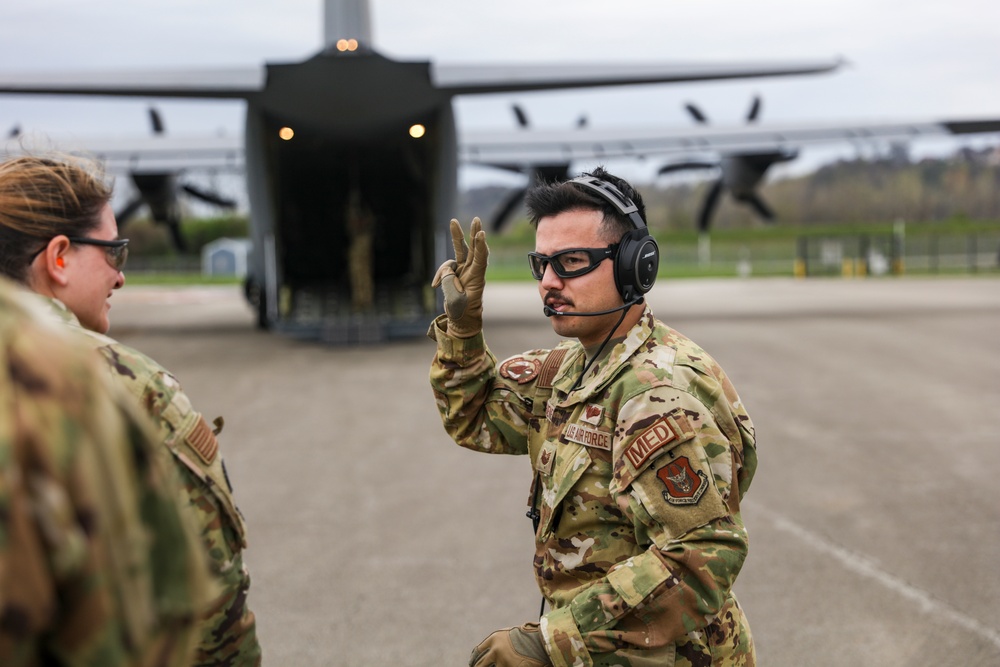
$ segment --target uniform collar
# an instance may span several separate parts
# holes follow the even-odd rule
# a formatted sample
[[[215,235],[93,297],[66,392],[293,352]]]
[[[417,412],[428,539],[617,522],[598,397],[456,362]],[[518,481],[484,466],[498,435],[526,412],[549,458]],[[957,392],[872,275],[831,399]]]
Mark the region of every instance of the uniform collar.
[[[652,335],[655,325],[655,319],[650,308],[647,304],[639,320],[617,344],[613,345],[608,353],[595,363],[584,378],[580,387],[567,396],[563,404],[573,404],[587,399],[600,390],[617,375],[620,369]],[[565,395],[569,393],[586,362],[586,356],[582,345],[575,343],[569,349],[567,358],[553,382],[553,387]]]
[[[79,328],[83,328],[75,314],[61,301],[54,297],[50,297],[31,292],[31,296],[39,301],[37,302],[55,319],[67,325]]]

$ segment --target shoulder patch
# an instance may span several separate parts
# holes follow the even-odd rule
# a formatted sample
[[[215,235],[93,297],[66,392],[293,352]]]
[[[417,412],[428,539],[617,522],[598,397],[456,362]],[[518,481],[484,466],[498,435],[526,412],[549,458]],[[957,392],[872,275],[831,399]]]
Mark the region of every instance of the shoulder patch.
[[[706,490],[708,483],[707,475],[702,470],[694,471],[687,456],[681,456],[657,471],[657,476],[667,489],[662,492],[664,500],[668,503],[675,505],[690,505],[697,504]]]
[[[212,430],[202,416],[190,433],[186,436],[185,440],[206,464],[211,464],[214,460],[218,451],[218,443]]]
[[[624,454],[634,469],[639,469],[656,452],[664,446],[680,438],[681,434],[674,424],[666,417],[662,417],[648,428],[625,450]]]
[[[524,384],[534,379],[538,374],[541,364],[537,359],[527,359],[523,357],[514,357],[504,362],[500,367],[499,372],[501,376],[513,380],[519,384]]]
[[[665,452],[669,452],[682,443],[695,437],[695,432],[688,420],[680,409],[676,409],[658,418],[634,438],[615,460],[614,475],[619,489],[625,489],[648,466],[650,461],[658,457]]]

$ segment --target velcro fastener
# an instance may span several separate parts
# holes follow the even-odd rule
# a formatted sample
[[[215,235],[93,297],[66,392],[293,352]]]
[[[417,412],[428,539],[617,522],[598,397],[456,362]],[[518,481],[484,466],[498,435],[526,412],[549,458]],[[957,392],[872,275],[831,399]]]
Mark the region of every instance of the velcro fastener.
[[[635,607],[642,603],[648,596],[670,576],[670,572],[661,560],[653,552],[647,551],[642,554],[628,559],[616,565],[607,575],[608,582],[630,607]]]

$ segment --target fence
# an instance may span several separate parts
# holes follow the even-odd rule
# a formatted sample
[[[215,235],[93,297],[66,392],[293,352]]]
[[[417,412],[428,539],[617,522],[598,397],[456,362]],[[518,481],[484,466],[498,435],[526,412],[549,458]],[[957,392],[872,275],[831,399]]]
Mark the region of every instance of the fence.
[[[993,232],[961,234],[947,233],[928,233],[907,237],[898,232],[893,234],[814,237],[801,236],[798,240],[794,274],[798,276],[834,275],[857,276],[914,273],[926,274],[995,272],[1000,270],[1000,230]]]
[[[130,255],[125,269],[126,274],[137,273],[201,273],[202,269],[201,257],[196,255],[183,255],[156,257],[146,257]]]
[[[975,273],[1000,272],[1000,228],[995,231],[971,233],[946,232],[904,235],[900,229],[896,233],[826,235],[762,234],[758,236],[746,235],[731,239],[724,234],[713,234],[711,240],[698,240],[689,236],[681,238],[658,237],[661,254],[659,275],[666,277],[830,276],[866,276],[941,273]],[[525,255],[531,248],[497,244],[491,248],[490,269],[493,279],[530,279]]]
[[[965,233],[926,233],[904,236],[898,233],[871,234],[775,236],[764,233],[757,237],[744,235],[737,239],[728,239],[725,234],[714,235],[708,242],[691,238],[657,238],[661,250],[660,275],[667,277],[825,276],[864,276],[909,273],[927,274],[1000,272],[1000,229],[989,232]],[[531,247],[501,243],[491,244],[490,279],[530,280],[526,256]],[[130,273],[173,273],[200,274],[203,268],[199,256],[149,257],[130,256],[126,271]]]

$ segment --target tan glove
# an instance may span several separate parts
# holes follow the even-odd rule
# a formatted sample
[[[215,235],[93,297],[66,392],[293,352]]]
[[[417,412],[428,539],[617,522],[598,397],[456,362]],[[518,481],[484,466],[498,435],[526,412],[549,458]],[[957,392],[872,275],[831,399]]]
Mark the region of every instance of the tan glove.
[[[472,651],[469,667],[550,667],[552,664],[545,650],[538,623],[528,623],[521,626],[496,631],[490,635]]]
[[[456,259],[444,262],[437,271],[432,282],[432,287],[441,286],[444,296],[445,311],[448,319],[448,333],[454,337],[467,338],[473,336],[482,330],[482,296],[485,284],[485,274],[489,252],[480,220],[477,216],[471,223],[470,236],[472,245],[471,253],[459,221],[451,219],[450,228]]]

